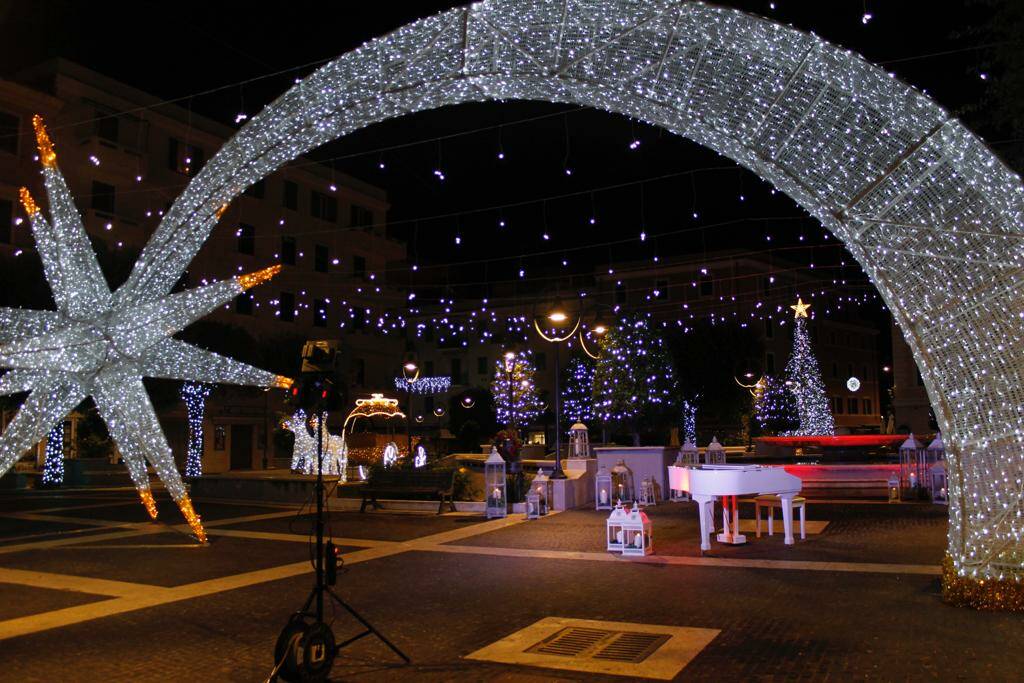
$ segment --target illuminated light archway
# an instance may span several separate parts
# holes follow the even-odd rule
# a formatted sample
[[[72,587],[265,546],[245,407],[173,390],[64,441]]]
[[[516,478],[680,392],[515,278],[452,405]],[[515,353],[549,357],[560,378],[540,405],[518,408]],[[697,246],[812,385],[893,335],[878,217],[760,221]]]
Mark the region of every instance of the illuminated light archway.
[[[689,1],[583,0],[490,0],[416,21],[339,57],[295,85],[244,126],[201,171],[166,215],[125,286],[115,294],[119,301],[146,301],[165,294],[208,236],[220,208],[247,187],[299,155],[353,131],[390,118],[469,101],[520,99],[579,104],[634,117],[692,140],[735,160],[786,193],[841,239],[877,287],[913,351],[949,450],[951,500],[949,553],[959,574],[977,578],[1024,578],[1022,477],[1024,468],[1024,197],[1021,182],[977,137],[932,100],[854,54],[801,31],[753,15]]]

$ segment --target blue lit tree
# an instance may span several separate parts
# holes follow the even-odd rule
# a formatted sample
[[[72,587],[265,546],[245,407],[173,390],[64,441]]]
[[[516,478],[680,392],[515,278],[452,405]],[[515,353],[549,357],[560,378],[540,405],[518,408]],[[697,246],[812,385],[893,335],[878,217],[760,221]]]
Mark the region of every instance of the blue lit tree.
[[[64,421],[60,420],[50,431],[46,442],[44,467],[42,477],[42,483],[48,485],[57,485],[63,483],[64,475]]]
[[[531,357],[532,353],[520,351],[509,359],[501,357],[496,361],[495,372],[490,388],[494,399],[498,423],[517,428],[531,423],[542,413],[543,405],[535,381],[536,369]]]
[[[594,412],[597,419],[628,429],[635,445],[640,445],[640,431],[656,427],[673,410],[673,398],[676,386],[671,356],[663,339],[653,328],[649,317],[624,317],[601,340],[601,354],[595,369],[593,387]]]
[[[785,376],[788,388],[794,393],[799,419],[799,428],[791,433],[798,436],[815,435],[833,435],[835,431],[834,420],[817,360],[811,348],[810,340],[806,325],[808,316],[806,311],[811,306],[799,300],[796,306],[790,306],[795,312],[795,324],[793,344],[793,350],[785,369]]]
[[[563,421],[569,425],[579,422],[588,423],[594,419],[593,386],[595,367],[593,362],[588,359],[576,356],[572,358],[563,370],[562,381],[562,394],[560,398],[560,403]]]

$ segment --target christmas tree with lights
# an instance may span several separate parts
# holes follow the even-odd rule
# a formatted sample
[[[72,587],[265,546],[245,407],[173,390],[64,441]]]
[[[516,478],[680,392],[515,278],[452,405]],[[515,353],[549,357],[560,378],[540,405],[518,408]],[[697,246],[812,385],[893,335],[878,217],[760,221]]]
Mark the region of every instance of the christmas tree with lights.
[[[791,307],[795,312],[795,322],[793,350],[785,369],[786,382],[795,399],[799,421],[799,427],[791,431],[789,435],[804,436],[825,436],[834,435],[835,424],[817,360],[812,351],[806,323],[810,306],[798,298],[797,304]]]
[[[508,352],[496,361],[495,372],[490,388],[494,398],[498,422],[512,427],[517,427],[530,424],[539,416],[544,407],[538,392],[535,379],[536,369],[529,352]]]
[[[185,476],[189,478],[196,478],[202,476],[202,458],[204,447],[204,432],[203,425],[205,413],[206,399],[210,396],[212,385],[195,382],[187,382],[182,385],[181,395],[186,405],[188,426],[188,437]]]
[[[608,332],[601,340],[601,355],[596,364],[593,385],[593,394],[595,417],[600,420],[629,427],[635,445],[639,445],[639,434],[642,427],[648,426],[658,417],[671,412],[675,383],[672,358],[661,336],[655,332],[648,317],[623,318],[617,326]]]
[[[760,430],[764,434],[778,435],[794,433],[799,429],[800,424],[795,395],[786,385],[785,380],[776,376],[765,376],[761,380],[754,396],[754,411],[755,419]]]
[[[565,423],[570,425],[579,422],[586,423],[592,421],[594,416],[593,397],[594,363],[588,359],[574,356],[569,362],[563,372],[561,402],[562,418]]]
[[[64,421],[60,420],[51,430],[46,441],[44,467],[42,477],[42,484],[55,485],[63,483],[64,477]]]

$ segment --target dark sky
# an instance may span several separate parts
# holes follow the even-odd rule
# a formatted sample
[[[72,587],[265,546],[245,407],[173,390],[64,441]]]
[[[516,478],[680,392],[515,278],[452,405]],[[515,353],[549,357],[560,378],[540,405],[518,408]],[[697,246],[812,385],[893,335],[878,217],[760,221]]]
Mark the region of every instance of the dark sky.
[[[320,151],[342,170],[383,186],[390,193],[394,234],[410,238],[422,274],[450,281],[515,280],[521,267],[532,277],[555,272],[563,259],[582,272],[625,259],[700,253],[726,247],[755,250],[772,247],[779,256],[799,262],[835,263],[850,257],[792,202],[728,160],[678,137],[605,113],[537,103],[467,104],[380,124],[354,134]],[[197,111],[229,124],[240,109],[253,114],[313,66],[407,22],[451,6],[444,2],[293,2],[271,4],[200,2],[79,2],[74,1],[0,2],[0,61],[7,77],[18,69],[54,55],[66,57],[163,98],[181,100]],[[859,52],[930,94],[952,111],[979,100],[987,83],[979,77],[986,35],[971,30],[988,16],[984,2],[961,8],[955,2],[831,0],[824,2],[758,1],[724,3],[789,23]],[[486,265],[452,267],[439,265],[492,258]],[[285,73],[238,86],[233,84],[291,68]],[[446,173],[443,183],[432,172],[438,167]],[[861,22],[866,10],[874,16],[867,24]],[[608,244],[635,237],[629,244]],[[517,205],[500,211],[489,207]]]

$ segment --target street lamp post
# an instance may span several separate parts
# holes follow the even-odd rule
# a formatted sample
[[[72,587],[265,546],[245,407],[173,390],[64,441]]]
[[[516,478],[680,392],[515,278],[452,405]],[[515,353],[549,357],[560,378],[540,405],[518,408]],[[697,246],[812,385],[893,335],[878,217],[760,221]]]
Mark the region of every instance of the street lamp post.
[[[406,381],[407,405],[406,415],[407,431],[407,455],[410,463],[412,460],[412,431],[413,427],[412,412],[412,403],[413,385],[419,376],[419,369],[418,365],[414,359],[410,358],[403,364],[403,375]]]
[[[561,440],[560,423],[560,368],[559,364],[560,354],[560,345],[575,335],[580,326],[581,320],[579,316],[567,334],[561,335],[557,332],[553,335],[546,335],[535,316],[534,321],[534,328],[542,339],[555,345],[555,403],[554,407],[555,415],[555,466],[553,472],[549,475],[549,479],[554,480],[567,478],[562,467],[560,445]],[[560,300],[556,300],[550,312],[546,315],[546,319],[555,327],[564,331],[570,316],[565,312]]]

